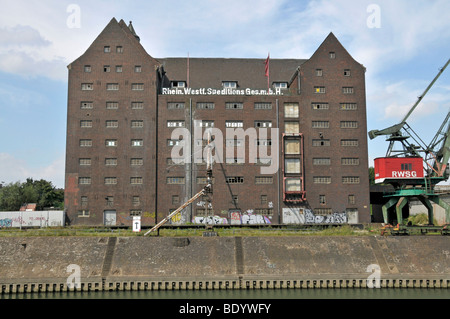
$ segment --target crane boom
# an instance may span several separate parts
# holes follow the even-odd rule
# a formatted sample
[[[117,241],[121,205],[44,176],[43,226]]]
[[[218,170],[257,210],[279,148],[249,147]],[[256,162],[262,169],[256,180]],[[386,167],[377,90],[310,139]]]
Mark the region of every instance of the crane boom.
[[[403,127],[405,125],[406,121],[418,105],[422,100],[429,90],[440,76],[446,68],[450,63],[450,59],[449,59],[444,66],[445,67],[440,68],[438,73],[422,94],[418,98],[418,99],[405,116],[401,122],[397,124],[382,130],[372,130],[368,132],[369,138],[373,139],[378,136],[383,135],[398,135],[400,131]]]
[[[171,219],[174,216],[185,208],[198,198],[206,193],[210,186],[210,184],[208,184],[199,192],[174,211],[167,216],[161,221],[156,225],[144,234],[144,236],[145,236],[156,230]]]

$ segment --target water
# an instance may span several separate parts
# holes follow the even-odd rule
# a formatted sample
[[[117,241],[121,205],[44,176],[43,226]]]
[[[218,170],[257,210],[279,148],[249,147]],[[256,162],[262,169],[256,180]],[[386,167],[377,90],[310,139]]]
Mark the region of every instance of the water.
[[[268,289],[246,290],[168,290],[146,291],[108,291],[86,292],[57,292],[35,293],[12,294],[0,295],[0,299],[111,299],[146,299],[159,300],[163,299],[178,300],[210,299],[225,300],[249,299],[256,300],[278,300],[301,299],[435,299],[450,299],[450,289],[403,288],[357,289],[352,289],[346,288],[344,289]]]

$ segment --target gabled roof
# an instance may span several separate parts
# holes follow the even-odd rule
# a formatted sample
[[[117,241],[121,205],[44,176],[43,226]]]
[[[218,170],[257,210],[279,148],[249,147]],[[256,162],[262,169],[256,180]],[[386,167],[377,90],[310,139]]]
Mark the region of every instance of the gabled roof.
[[[165,58],[157,59],[163,67],[167,78],[172,81],[187,81],[189,71],[189,86],[193,88],[210,87],[221,87],[223,81],[237,81],[239,87],[261,89],[267,88],[267,78],[265,75],[265,59],[225,58],[189,58]],[[292,76],[299,66],[308,60],[302,59],[270,59],[270,68],[269,77],[270,83],[277,82],[289,82]]]

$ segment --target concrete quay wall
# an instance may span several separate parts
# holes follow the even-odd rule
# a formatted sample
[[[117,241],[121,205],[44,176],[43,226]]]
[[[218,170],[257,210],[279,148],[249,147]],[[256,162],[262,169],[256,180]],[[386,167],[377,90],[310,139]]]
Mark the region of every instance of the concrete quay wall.
[[[0,238],[0,293],[61,291],[197,289],[256,289],[279,288],[363,288],[376,286],[392,288],[399,287],[424,288],[450,288],[450,238],[442,236],[381,237],[377,236],[347,237],[192,237],[186,238],[140,237],[42,237]]]

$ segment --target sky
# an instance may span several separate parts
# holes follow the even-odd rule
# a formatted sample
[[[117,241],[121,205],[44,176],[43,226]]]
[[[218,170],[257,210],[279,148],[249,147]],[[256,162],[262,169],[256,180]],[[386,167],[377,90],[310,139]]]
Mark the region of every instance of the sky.
[[[366,67],[367,130],[380,129],[399,123],[450,57],[450,0],[352,0],[315,0],[303,1],[273,0],[209,0],[171,1],[137,0],[131,1],[0,0],[0,183],[22,182],[29,178],[50,180],[56,187],[64,187],[65,146],[66,138],[68,64],[81,56],[113,17],[132,22],[145,50],[153,57],[194,57],[265,58],[270,51],[270,58],[309,58],[331,31],[352,56]],[[450,66],[433,86],[407,122],[428,145],[450,108]],[[368,139],[369,165],[373,165],[373,158],[385,156],[388,145],[384,136],[372,140]]]

